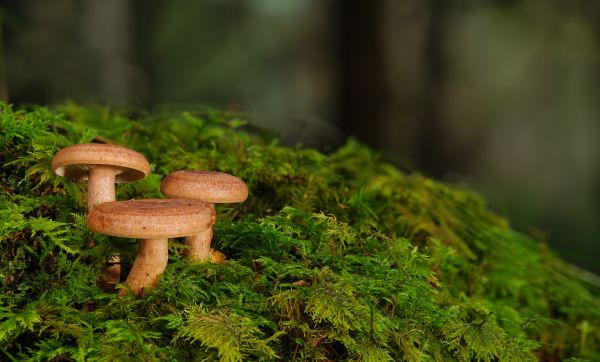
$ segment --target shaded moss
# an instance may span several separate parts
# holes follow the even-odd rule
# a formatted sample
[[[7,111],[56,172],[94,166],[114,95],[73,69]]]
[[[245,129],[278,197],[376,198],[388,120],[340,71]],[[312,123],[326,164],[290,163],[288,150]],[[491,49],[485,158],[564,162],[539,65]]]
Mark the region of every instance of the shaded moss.
[[[468,190],[450,187],[419,175],[406,175],[380,160],[375,152],[354,141],[327,155],[302,147],[289,148],[248,126],[240,117],[208,109],[175,113],[141,114],[68,104],[50,110],[43,108],[15,109],[2,104],[0,116],[0,314],[0,355],[9,360],[271,360],[451,360],[558,360],[570,357],[600,359],[600,299],[569,266],[551,253],[545,245],[511,229],[507,221],[487,210],[483,200]],[[193,264],[184,259],[182,240],[170,242],[169,264],[157,288],[140,299],[102,292],[96,283],[106,260],[114,252],[121,253],[126,273],[139,247],[135,241],[90,233],[85,226],[85,185],[55,176],[49,166],[53,155],[64,146],[106,139],[138,150],[150,160],[154,173],[140,182],[117,186],[118,200],[158,197],[161,178],[178,169],[215,169],[236,175],[247,181],[251,197],[243,204],[217,205],[218,217],[213,244],[229,256],[225,265]]]

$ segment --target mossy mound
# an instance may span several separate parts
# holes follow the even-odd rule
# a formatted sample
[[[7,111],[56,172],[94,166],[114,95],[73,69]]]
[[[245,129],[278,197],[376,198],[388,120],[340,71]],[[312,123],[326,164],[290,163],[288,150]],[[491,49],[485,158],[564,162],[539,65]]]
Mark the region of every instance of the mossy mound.
[[[600,298],[573,271],[542,244],[511,229],[506,220],[491,213],[478,195],[416,175],[405,175],[379,159],[370,149],[352,141],[328,156],[311,149],[283,147],[238,118],[210,110],[144,115],[67,104],[51,110],[41,108],[17,109],[0,105],[0,256],[0,357],[10,360],[128,360],[285,360],[450,361],[559,360],[573,357],[600,361]],[[125,276],[139,247],[136,241],[93,234],[85,228],[86,186],[54,175],[49,165],[56,151],[69,144],[90,142],[96,139],[110,140],[143,153],[152,163],[153,173],[142,181],[117,186],[118,200],[161,197],[159,188],[162,177],[178,169],[214,169],[237,175],[247,182],[251,195],[245,203],[217,206],[218,216],[213,244],[230,258],[224,265],[189,263],[183,256],[183,243],[171,241],[169,265],[157,288],[139,299],[103,292],[96,283],[107,259],[114,251],[122,254]]]

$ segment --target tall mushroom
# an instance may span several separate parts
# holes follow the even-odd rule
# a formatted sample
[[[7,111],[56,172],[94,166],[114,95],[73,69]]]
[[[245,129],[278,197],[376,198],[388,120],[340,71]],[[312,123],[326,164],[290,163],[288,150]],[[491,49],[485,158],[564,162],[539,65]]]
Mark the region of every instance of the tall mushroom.
[[[53,159],[51,167],[56,174],[76,180],[87,180],[88,198],[88,211],[95,206],[105,202],[115,201],[115,183],[132,182],[143,178],[148,175],[150,169],[149,164],[145,157],[139,153],[121,146],[104,144],[76,144],[60,150]],[[118,254],[114,254],[109,261],[110,266],[103,272],[102,282],[108,289],[120,280],[120,258]]]
[[[210,227],[214,217],[214,210],[209,204],[193,200],[175,199],[148,199],[144,200],[119,201],[100,204],[91,210],[87,218],[87,223],[90,230],[107,235],[140,239],[140,249],[125,283],[136,295],[142,294],[144,288],[152,288],[158,283],[158,279],[165,269],[168,261],[168,238],[189,236],[204,232]],[[128,291],[122,290],[118,295],[124,295]]]
[[[161,184],[161,192],[166,196],[170,198],[181,198],[198,200],[210,203],[211,207],[215,203],[231,203],[242,202],[246,200],[248,196],[248,189],[245,183],[237,177],[225,173],[213,171],[195,171],[183,170],[174,172],[164,178]],[[210,246],[213,232],[211,223],[211,227],[206,232],[185,238],[188,249],[185,254],[194,259],[201,261],[206,261],[212,259],[213,262],[220,262],[225,257],[221,253],[211,250]]]

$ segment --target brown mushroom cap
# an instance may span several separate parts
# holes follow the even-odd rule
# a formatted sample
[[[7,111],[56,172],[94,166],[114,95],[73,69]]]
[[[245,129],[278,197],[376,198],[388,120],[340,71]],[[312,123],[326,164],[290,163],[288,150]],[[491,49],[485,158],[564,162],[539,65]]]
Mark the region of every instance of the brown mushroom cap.
[[[222,203],[243,202],[248,196],[248,189],[245,183],[237,177],[225,173],[213,171],[194,171],[184,170],[182,171],[177,171],[164,178],[161,184],[161,192],[166,196],[172,198],[181,198],[194,199],[212,203]]]
[[[148,199],[140,200],[106,202],[95,207],[91,210],[87,218],[87,224],[91,231],[113,236],[146,239],[171,238],[195,235],[211,226],[216,216],[213,208],[208,204],[200,201],[180,199]]]
[[[135,181],[143,178],[148,174],[150,169],[149,164],[145,157],[141,154],[125,147],[115,145],[103,144],[77,144],[65,148],[59,151],[55,156],[52,162],[52,168],[56,174],[74,179],[87,179],[89,169],[97,165],[113,166],[117,171],[114,181],[118,183]]]

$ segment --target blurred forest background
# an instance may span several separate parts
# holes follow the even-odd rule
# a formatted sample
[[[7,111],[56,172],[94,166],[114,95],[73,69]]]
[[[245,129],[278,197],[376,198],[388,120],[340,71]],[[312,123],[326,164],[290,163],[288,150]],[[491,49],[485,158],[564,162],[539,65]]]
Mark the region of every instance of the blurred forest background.
[[[81,0],[2,0],[1,10],[0,95],[15,103],[53,104],[67,100],[133,105],[149,109],[206,105],[244,112],[256,124],[276,132],[289,144],[301,143],[324,150],[336,148],[350,135],[378,149],[385,159],[408,171],[416,170],[443,180],[468,185],[488,197],[492,208],[509,216],[517,230],[547,236],[552,247],[570,262],[600,274],[600,3],[596,0],[292,0],[205,0],[201,1]]]

